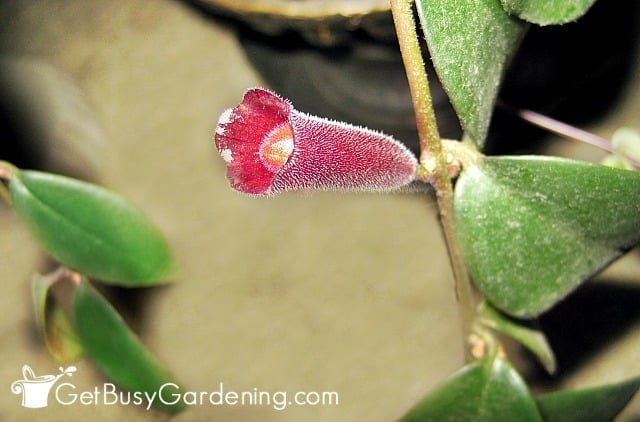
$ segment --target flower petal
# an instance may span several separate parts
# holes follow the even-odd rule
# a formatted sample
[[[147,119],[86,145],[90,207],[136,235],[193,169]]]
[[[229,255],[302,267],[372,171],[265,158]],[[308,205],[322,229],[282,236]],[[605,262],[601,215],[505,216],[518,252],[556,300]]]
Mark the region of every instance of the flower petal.
[[[414,155],[402,144],[387,135],[365,128],[308,115],[294,109],[290,102],[265,89],[254,88],[247,91],[239,105],[224,112],[219,119],[215,137],[216,147],[227,164],[227,176],[233,188],[244,193],[260,195],[268,195],[283,191],[298,189],[328,189],[382,191],[394,190],[413,182],[418,163]]]
[[[287,160],[283,157],[287,147],[277,143],[282,142],[288,126],[288,116],[293,107],[287,101],[264,89],[254,88],[246,92],[241,103],[237,106],[227,110],[220,116],[215,136],[216,147],[227,164],[227,177],[234,189],[251,194],[270,194],[273,177],[278,169],[277,164]],[[263,159],[261,153],[266,154],[267,160]]]

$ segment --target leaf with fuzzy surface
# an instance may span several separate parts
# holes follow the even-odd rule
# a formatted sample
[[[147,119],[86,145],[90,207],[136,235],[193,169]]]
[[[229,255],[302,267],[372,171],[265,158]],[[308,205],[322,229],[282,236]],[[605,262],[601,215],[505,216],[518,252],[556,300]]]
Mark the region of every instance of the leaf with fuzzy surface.
[[[423,0],[417,2],[420,20],[427,42],[434,67],[466,133],[471,136],[477,146],[481,148],[484,144],[496,99],[507,64],[517,48],[526,27],[525,23],[508,15],[502,7],[499,0]]]
[[[524,20],[540,25],[546,25],[561,24],[574,21],[584,15],[595,2],[595,0],[501,0],[504,9],[509,13],[515,15]]]
[[[474,281],[492,305],[511,315],[527,318],[535,317],[562,299],[582,282],[621,255],[640,240],[640,173],[565,159],[532,156],[528,157],[487,157],[462,172],[455,187],[455,218],[463,256]]]

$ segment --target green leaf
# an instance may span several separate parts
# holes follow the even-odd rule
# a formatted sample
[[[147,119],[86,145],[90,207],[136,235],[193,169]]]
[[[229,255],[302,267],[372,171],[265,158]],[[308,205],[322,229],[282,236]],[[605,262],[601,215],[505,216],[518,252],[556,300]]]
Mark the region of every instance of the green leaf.
[[[515,51],[524,32],[525,23],[509,16],[504,10],[498,0],[422,0],[417,2],[419,16],[434,67],[466,133],[471,136],[478,147],[482,147],[486,137],[493,109],[507,63]]]
[[[540,25],[562,24],[573,21],[584,15],[595,2],[595,0],[501,0],[504,9],[509,13],[515,15],[524,20]]]
[[[172,377],[151,354],[131,331],[118,313],[85,279],[76,286],[72,298],[72,310],[74,320],[79,337],[87,352],[103,372],[120,387],[132,392],[139,392],[151,394],[158,393],[152,405],[173,412],[179,412],[185,408],[185,404],[181,400],[173,404],[167,403],[173,400],[170,393],[174,393],[179,387]],[[162,385],[174,384],[163,393],[164,402],[158,399]]]
[[[518,317],[535,317],[563,298],[579,284],[622,254],[640,240],[640,173],[577,161],[548,157],[486,157],[477,164],[467,168],[461,173],[455,189],[455,218],[463,256],[474,281],[492,304],[502,311]]]
[[[416,421],[458,421],[491,422],[499,420],[504,421],[541,421],[535,402],[523,380],[514,368],[505,360],[496,356],[489,356],[465,366],[419,403],[402,418],[403,422]]]
[[[173,260],[167,244],[161,233],[144,214],[120,196],[96,185],[61,176],[33,171],[17,171],[9,181],[9,189],[15,211],[31,230],[44,249],[62,264],[78,272],[110,282],[130,286],[152,285],[171,274],[173,267]]]
[[[37,325],[46,346],[50,354],[56,359],[60,361],[69,361],[77,359],[84,353],[84,349],[79,341],[77,334],[68,317],[61,305],[51,297],[50,290],[53,285],[61,279],[62,275],[60,270],[45,276],[38,274],[32,279],[32,294]]]
[[[543,395],[537,398],[538,408],[545,421],[556,422],[596,422],[613,420],[624,408],[640,387],[640,377],[620,383],[579,390],[561,391]]]
[[[498,311],[486,302],[481,302],[478,313],[480,318],[480,322],[484,325],[509,336],[518,341],[536,356],[548,373],[553,374],[556,368],[555,356],[544,334],[540,330],[529,327],[522,321],[515,320]]]

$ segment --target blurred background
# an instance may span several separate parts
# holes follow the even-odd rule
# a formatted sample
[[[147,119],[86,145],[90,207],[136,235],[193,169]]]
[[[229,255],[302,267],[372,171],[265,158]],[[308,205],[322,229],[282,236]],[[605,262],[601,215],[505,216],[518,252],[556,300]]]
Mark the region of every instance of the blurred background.
[[[290,193],[264,200],[231,192],[211,138],[220,112],[238,103],[247,87],[266,86],[289,98],[302,111],[347,121],[391,133],[415,151],[417,144],[408,90],[385,1],[343,2],[290,2],[310,5],[255,10],[250,2],[198,1],[5,1],[0,4],[0,158],[20,166],[62,173],[100,183],[118,192],[146,211],[165,233],[183,269],[172,285],[152,289],[108,290],[109,295],[145,343],[190,391],[212,391],[223,381],[226,389],[238,391],[337,391],[341,397],[339,406],[292,407],[279,411],[269,406],[192,406],[175,420],[394,420],[461,365],[463,357],[452,279],[430,194],[387,194]],[[637,55],[639,6],[635,1],[599,2],[581,22],[556,28],[531,28],[506,80],[502,98],[511,105],[534,109],[608,137],[620,126],[640,127],[640,62]],[[638,254],[634,251],[541,320],[559,357],[560,376],[548,378],[517,348],[513,358],[539,389],[615,381],[640,373]],[[59,365],[47,353],[35,329],[29,285],[32,275],[51,265],[6,204],[0,203],[1,344],[0,384],[7,386],[0,398],[0,420],[168,419],[167,415],[134,407],[53,405],[41,410],[23,409],[8,388],[27,363],[38,373],[56,373]],[[549,137],[499,110],[490,133],[489,153],[541,152],[598,160],[602,153]],[[459,124],[434,76],[431,80],[442,136],[460,137]],[[105,381],[90,361],[82,360],[72,381],[79,389],[91,390]],[[638,399],[621,420],[640,418]]]

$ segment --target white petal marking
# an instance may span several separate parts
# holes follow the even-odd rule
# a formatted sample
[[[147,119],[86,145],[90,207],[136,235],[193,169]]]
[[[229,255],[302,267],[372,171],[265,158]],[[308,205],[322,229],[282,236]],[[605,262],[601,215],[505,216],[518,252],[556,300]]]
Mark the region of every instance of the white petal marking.
[[[233,161],[233,157],[232,152],[230,149],[223,149],[220,153],[224,161],[228,164],[232,162]]]

